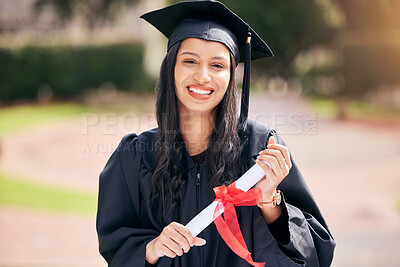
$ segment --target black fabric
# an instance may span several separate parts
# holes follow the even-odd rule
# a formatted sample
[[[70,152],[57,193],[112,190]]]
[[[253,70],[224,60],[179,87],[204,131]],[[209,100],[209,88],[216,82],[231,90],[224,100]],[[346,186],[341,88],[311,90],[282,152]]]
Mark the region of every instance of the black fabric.
[[[284,198],[282,196],[282,200],[281,204],[282,208],[282,212],[280,216],[272,223],[267,225],[270,231],[273,236],[280,244],[287,245],[290,241],[290,234],[288,226],[288,218],[289,220],[287,209],[286,211],[286,206],[284,202]]]
[[[145,266],[145,258],[146,244],[160,234],[165,225],[160,222],[159,215],[153,211],[149,201],[152,175],[155,168],[153,149],[157,128],[138,135],[131,134],[124,137],[119,146],[110,158],[100,176],[97,221],[97,228],[100,252],[111,266]],[[332,260],[335,243],[321,214],[311,194],[294,161],[289,174],[279,186],[285,196],[284,206],[287,211],[290,243],[282,243],[274,238],[256,206],[236,208],[239,222],[246,243],[254,261],[267,262],[267,266],[329,266]],[[187,266],[194,267],[201,266],[214,267],[221,266],[240,267],[249,266],[247,262],[240,258],[231,251],[220,237],[214,224],[210,224],[199,236],[207,240],[207,245],[199,247],[192,247],[190,251],[182,256],[173,259],[166,257],[161,258],[156,266]],[[183,173],[187,180],[186,191],[182,202],[171,220],[186,224],[200,211],[212,202],[214,197],[207,172],[208,162],[204,162],[200,167],[201,179],[198,187],[195,182],[197,169],[186,149],[182,161]],[[249,121],[246,131],[242,137],[244,144],[241,163],[242,174],[253,165],[258,154],[266,145],[270,136],[274,136],[279,144],[284,143],[275,131]]]
[[[192,160],[196,166],[197,168],[197,172],[199,175],[200,171],[200,167],[202,163],[203,164],[205,162],[207,154],[207,150],[206,150],[201,153],[193,156],[191,156]]]
[[[170,35],[168,43],[168,51],[171,47],[171,46],[178,42],[188,38],[197,38],[209,41],[215,41],[223,43],[230,51],[234,56],[236,64],[239,64],[240,58],[237,39],[235,35],[227,28],[220,24],[214,21],[207,18],[199,17],[194,17],[185,19],[175,28],[174,32]]]
[[[251,51],[251,47],[250,43],[246,43],[245,50],[245,59],[244,63],[243,82],[242,91],[241,102],[241,106],[239,120],[239,128],[243,130],[247,129],[246,128],[246,122],[248,117],[249,105],[250,82],[251,75],[250,74],[251,65],[250,60]],[[251,38],[251,33],[248,33],[248,38]]]
[[[176,42],[192,37],[224,43],[233,54],[237,63],[245,61],[244,52],[248,30],[250,30],[252,37],[252,50],[251,59],[255,59],[274,56],[271,50],[267,45],[250,26],[239,17],[220,2],[211,0],[205,1],[188,1],[182,2],[144,14],[141,17],[151,24],[166,36],[169,40],[168,45],[168,49]],[[221,34],[224,28],[230,29]]]
[[[199,165],[203,164],[205,162],[207,154],[207,150],[204,151],[199,154],[192,156],[191,157],[194,163],[194,164]]]

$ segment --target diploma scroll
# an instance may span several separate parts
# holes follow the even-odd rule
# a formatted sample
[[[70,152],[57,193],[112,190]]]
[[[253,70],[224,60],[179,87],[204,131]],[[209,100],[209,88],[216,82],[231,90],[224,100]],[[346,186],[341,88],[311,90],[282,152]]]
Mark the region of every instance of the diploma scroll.
[[[194,238],[205,229],[209,224],[213,222],[214,211],[216,209],[218,202],[214,200],[211,204],[204,209],[189,222],[186,226],[190,231]],[[258,165],[256,164],[253,166],[236,181],[236,187],[246,192],[260,180],[265,176],[265,171]],[[218,211],[221,215],[223,213],[223,209]],[[266,161],[265,163],[270,166]]]

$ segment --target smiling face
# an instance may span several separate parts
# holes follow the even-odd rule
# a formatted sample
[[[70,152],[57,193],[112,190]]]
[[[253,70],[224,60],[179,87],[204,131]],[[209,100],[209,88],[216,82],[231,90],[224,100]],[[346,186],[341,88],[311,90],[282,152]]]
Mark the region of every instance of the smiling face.
[[[175,69],[174,73],[175,77],[176,94],[178,99],[178,109],[180,114],[203,113],[211,113],[223,98],[228,87],[231,75],[230,70],[231,68],[230,53],[226,46],[221,43],[194,38],[189,38],[182,41],[177,55]]]

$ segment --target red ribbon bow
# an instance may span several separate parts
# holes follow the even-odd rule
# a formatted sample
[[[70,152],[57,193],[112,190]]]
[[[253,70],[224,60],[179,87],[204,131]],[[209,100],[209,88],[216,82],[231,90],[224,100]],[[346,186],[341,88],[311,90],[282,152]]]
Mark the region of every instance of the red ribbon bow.
[[[246,192],[240,189],[236,188],[236,181],[227,187],[224,185],[213,188],[216,196],[217,205],[213,216],[214,222],[219,233],[222,238],[231,250],[240,257],[246,260],[250,264],[257,267],[263,267],[265,263],[254,262],[251,257],[251,254],[248,250],[242,235],[234,206],[251,206],[256,205],[262,201],[262,193],[260,188],[253,188]],[[224,209],[224,219],[221,215]]]

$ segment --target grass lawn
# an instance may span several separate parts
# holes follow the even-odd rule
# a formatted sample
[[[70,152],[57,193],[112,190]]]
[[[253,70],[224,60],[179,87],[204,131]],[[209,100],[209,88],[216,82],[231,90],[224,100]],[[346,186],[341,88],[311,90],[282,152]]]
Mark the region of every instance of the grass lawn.
[[[33,209],[48,210],[58,212],[63,212],[84,214],[95,215],[96,208],[97,196],[93,194],[64,189],[34,182],[22,177],[15,177],[11,174],[0,172],[0,204],[14,205],[21,206]],[[44,105],[34,104],[20,105],[0,108],[0,138],[17,131],[28,130],[32,127],[35,127],[74,117],[79,117],[82,113],[89,112],[100,112],[100,109],[96,107],[88,107],[78,103],[67,102]]]
[[[38,127],[71,118],[79,118],[84,113],[89,113],[114,112],[118,113],[127,112],[140,112],[145,110],[144,107],[150,104],[152,99],[146,96],[137,96],[135,95],[130,97],[126,103],[115,103],[112,105],[104,105],[100,104],[88,106],[77,102],[60,102],[43,105],[37,104],[26,104],[7,107],[0,107],[0,140],[18,131],[28,131],[32,128]],[[44,183],[33,182],[27,177],[15,177],[11,174],[0,171],[0,204],[21,206],[32,209],[36,209],[67,213],[76,213],[93,215],[96,211],[97,199],[97,195],[92,193],[82,192],[75,190],[51,186]]]
[[[360,101],[350,101],[346,103],[345,110],[346,114],[349,119],[356,119],[379,120],[385,120],[398,119],[400,116],[400,109],[397,109],[380,105],[375,105],[364,103]],[[340,110],[339,103],[334,99],[329,98],[309,97],[309,103],[311,108],[321,116],[325,118],[333,119],[337,118]]]
[[[64,103],[60,103],[45,105],[32,104],[12,106],[10,107],[0,108],[0,137],[18,130],[26,129],[33,126],[41,125],[63,119],[78,116],[85,112],[92,112],[89,107],[71,102],[66,102]]]
[[[0,204],[12,205],[25,207],[33,209],[43,210],[66,213],[74,213],[87,215],[91,215],[95,214],[97,205],[97,198],[96,194],[82,192],[46,185],[24,180],[19,177],[14,177],[4,173],[0,172]]]
[[[149,108],[154,106],[153,99],[151,94],[144,94],[140,95],[136,94],[132,94],[124,96],[125,102],[117,102],[105,105],[100,103],[98,103],[91,105],[85,105],[78,102],[57,102],[45,105],[35,104],[25,104],[6,107],[0,107],[0,138],[8,134],[38,126],[44,125],[62,120],[80,116],[84,113],[95,113],[99,114],[103,112],[114,112],[118,114],[121,114],[125,112],[134,112],[139,114],[144,112],[148,112]]]

